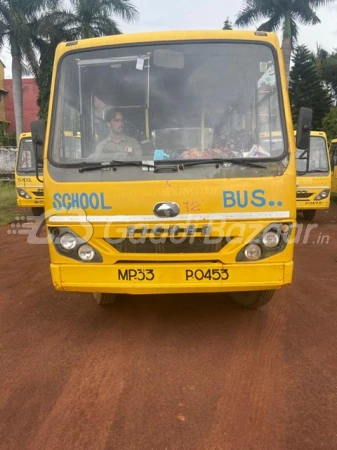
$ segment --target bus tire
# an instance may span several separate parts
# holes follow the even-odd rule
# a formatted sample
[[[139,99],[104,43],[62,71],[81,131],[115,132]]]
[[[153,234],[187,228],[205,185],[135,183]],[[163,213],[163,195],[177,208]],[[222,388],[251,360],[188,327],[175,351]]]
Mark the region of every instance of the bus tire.
[[[34,207],[30,208],[32,209],[32,214],[35,216],[41,216],[44,212],[44,208],[42,207]]]
[[[112,304],[115,302],[117,294],[107,293],[93,293],[93,295],[96,301],[99,306],[103,306],[107,305]]]
[[[304,210],[303,212],[303,216],[305,220],[310,222],[311,221],[314,219],[316,212],[316,210]]]
[[[230,297],[235,304],[243,308],[250,309],[255,309],[267,304],[272,298],[276,290],[264,290],[262,291],[257,291],[237,292],[229,293]]]

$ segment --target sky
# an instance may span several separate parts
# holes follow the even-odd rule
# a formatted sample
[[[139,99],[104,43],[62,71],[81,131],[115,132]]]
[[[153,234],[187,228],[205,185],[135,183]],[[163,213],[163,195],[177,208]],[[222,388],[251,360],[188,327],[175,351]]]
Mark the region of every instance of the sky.
[[[129,24],[117,19],[121,30],[125,33],[172,30],[197,29],[221,29],[227,17],[234,23],[236,16],[245,2],[238,0],[198,0],[171,0],[167,2],[156,0],[133,0],[134,4],[140,12],[140,18],[136,23]],[[320,8],[316,11],[318,16],[321,20],[321,24],[314,26],[300,26],[299,44],[306,44],[311,50],[315,50],[317,45],[319,45],[331,52],[337,45],[337,1],[336,4],[328,5]],[[10,53],[8,48],[3,48],[0,52],[0,58],[4,63],[6,67],[5,77],[11,77],[11,62]],[[168,5],[169,7],[158,6],[160,2],[163,5]],[[252,25],[249,29],[256,29]]]

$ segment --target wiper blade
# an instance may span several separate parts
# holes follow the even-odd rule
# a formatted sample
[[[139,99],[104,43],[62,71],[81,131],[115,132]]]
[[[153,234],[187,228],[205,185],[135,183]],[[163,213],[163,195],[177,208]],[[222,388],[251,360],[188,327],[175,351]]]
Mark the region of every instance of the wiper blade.
[[[209,159],[193,161],[188,161],[178,164],[182,168],[192,166],[207,164],[219,164],[230,163],[235,165],[239,165],[247,167],[266,169],[268,167],[253,162],[242,160],[244,159],[230,159],[212,158],[214,159]]]
[[[88,171],[101,170],[107,168],[113,168],[129,166],[140,167],[144,167],[149,169],[153,169],[154,166],[150,164],[144,163],[141,161],[119,161],[113,160],[108,162],[92,163],[84,162],[79,169],[79,172],[82,173]]]

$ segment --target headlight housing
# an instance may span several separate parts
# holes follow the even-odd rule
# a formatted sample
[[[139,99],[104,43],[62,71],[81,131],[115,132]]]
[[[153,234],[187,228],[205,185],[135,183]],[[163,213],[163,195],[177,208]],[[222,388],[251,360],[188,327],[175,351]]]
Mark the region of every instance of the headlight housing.
[[[72,230],[66,227],[48,227],[49,236],[53,244],[55,249],[60,255],[70,258],[79,262],[96,263],[100,263],[104,261],[100,253],[93,247],[87,243],[84,239],[79,236]]]
[[[22,188],[17,188],[18,195],[23,198],[27,199],[31,199],[32,197]]]
[[[330,189],[326,189],[324,190],[317,195],[314,200],[320,200],[324,199],[328,197],[330,193]]]
[[[293,223],[273,223],[269,225],[250,242],[249,242],[241,249],[236,258],[236,262],[255,261],[262,260],[281,252],[286,248],[290,236],[293,228]]]

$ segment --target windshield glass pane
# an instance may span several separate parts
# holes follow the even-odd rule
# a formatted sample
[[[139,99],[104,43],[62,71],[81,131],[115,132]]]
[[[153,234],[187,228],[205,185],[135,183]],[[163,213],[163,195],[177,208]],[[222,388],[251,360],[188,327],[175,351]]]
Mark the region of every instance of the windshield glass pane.
[[[297,172],[313,172],[317,171],[322,172],[322,171],[327,172],[329,171],[328,158],[328,152],[326,142],[324,138],[316,136],[311,136],[310,139],[309,162],[308,170],[307,167],[307,162],[308,154],[307,152],[303,154],[304,150],[296,150],[296,158],[300,158],[303,153],[302,159],[297,159],[296,164]]]
[[[30,138],[25,138],[20,141],[20,144],[18,152],[19,152],[18,157],[18,163],[17,167],[18,171],[25,172],[33,172],[36,170],[35,167],[35,157],[33,149],[32,139]]]
[[[99,49],[67,55],[62,61],[58,82],[56,114],[53,119],[52,159],[59,164],[74,164],[86,161],[106,161],[175,160],[225,158],[277,158],[285,153],[278,86],[272,50],[267,45],[246,43],[181,43],[148,46]]]

